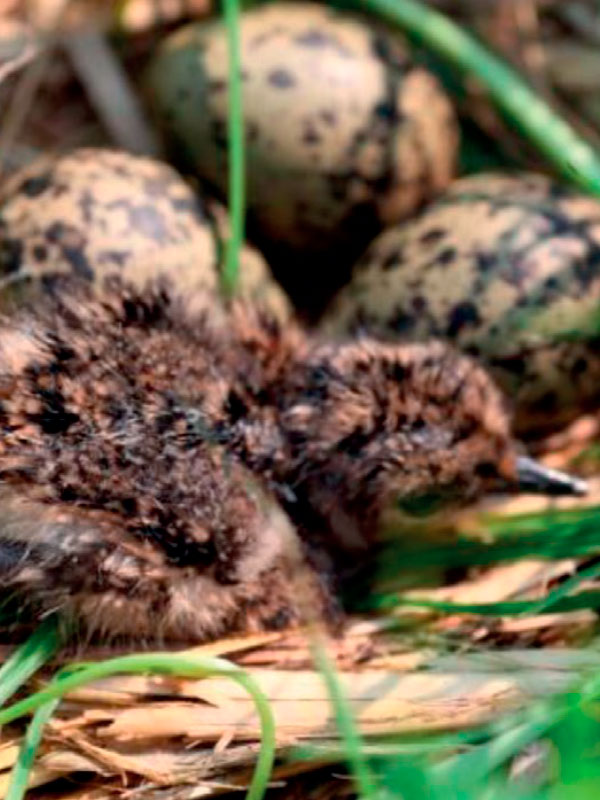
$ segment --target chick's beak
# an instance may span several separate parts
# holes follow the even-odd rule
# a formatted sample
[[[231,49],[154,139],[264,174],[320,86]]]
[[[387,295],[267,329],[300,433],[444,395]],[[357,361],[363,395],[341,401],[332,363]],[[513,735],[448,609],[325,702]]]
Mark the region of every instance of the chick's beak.
[[[588,487],[586,482],[578,478],[557,470],[551,469],[526,456],[518,456],[517,461],[517,488],[523,492],[555,496],[568,495],[582,496],[587,493]]]

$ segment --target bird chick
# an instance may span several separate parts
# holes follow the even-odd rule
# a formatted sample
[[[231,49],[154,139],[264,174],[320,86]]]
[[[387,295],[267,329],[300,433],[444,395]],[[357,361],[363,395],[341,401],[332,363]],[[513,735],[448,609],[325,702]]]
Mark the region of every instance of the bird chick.
[[[139,292],[114,280],[102,300],[77,284],[66,285],[43,306],[5,318],[0,329],[0,579],[39,615],[55,609],[81,622],[90,633],[111,637],[197,641],[228,632],[279,628],[300,622],[308,612],[328,618],[337,608],[332,591],[339,563],[365,553],[376,540],[379,515],[394,498],[409,503],[432,494],[466,499],[519,482],[521,469],[529,484],[548,491],[577,492],[583,487],[562,474],[544,472],[519,454],[500,395],[482,368],[441,344],[396,346],[367,339],[334,344],[315,342],[291,325],[285,330],[255,307],[237,306],[227,320],[199,297],[182,299],[162,285]]]

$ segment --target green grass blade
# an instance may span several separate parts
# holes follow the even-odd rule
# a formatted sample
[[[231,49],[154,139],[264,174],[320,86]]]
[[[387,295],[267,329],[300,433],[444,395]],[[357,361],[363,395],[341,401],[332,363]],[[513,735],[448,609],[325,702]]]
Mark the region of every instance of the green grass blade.
[[[437,567],[447,568],[455,566],[481,566],[532,557],[550,560],[590,556],[600,553],[600,510],[596,507],[592,509],[522,515],[502,518],[482,518],[482,531],[495,541],[485,542],[459,537],[451,544],[438,545],[413,536],[409,539],[405,531],[398,531],[397,540],[402,543],[389,546],[380,560],[379,573],[382,580],[414,574],[416,570]]]
[[[457,793],[472,787],[481,787],[490,774],[520,752],[528,745],[541,738],[570,711],[571,706],[567,698],[539,704],[528,711],[526,721],[520,723],[486,743],[475,748],[468,753],[452,756],[431,769],[431,778],[435,785],[446,788],[451,797],[466,796]]]
[[[577,532],[590,526],[600,527],[600,506],[596,505],[580,509],[554,509],[547,511],[507,515],[501,514],[483,514],[480,519],[488,532],[495,537],[502,537],[506,538],[512,536],[521,538],[525,534],[532,534],[543,533],[551,526],[561,536],[573,530]]]
[[[584,581],[596,578],[600,575],[600,564],[594,564],[590,566],[582,569],[565,581],[558,587],[554,590],[548,593],[546,597],[539,600],[529,609],[528,613],[533,615],[555,611],[562,600],[567,599],[568,595]]]
[[[315,663],[321,674],[326,685],[334,711],[338,730],[342,738],[345,754],[345,758],[352,770],[359,796],[363,798],[375,798],[378,794],[378,788],[369,768],[363,745],[362,739],[356,727],[352,712],[345,696],[334,666],[321,640],[315,636],[311,648]]]
[[[267,699],[251,676],[232,663],[220,658],[198,658],[166,653],[150,653],[137,655],[124,656],[96,663],[70,666],[68,674],[58,676],[44,689],[0,711],[0,726],[32,712],[61,697],[65,694],[89,682],[117,674],[163,674],[197,679],[214,676],[227,677],[239,683],[253,699],[260,720],[262,737],[260,752],[247,795],[248,800],[261,800],[265,793],[271,773],[275,754],[275,722]]]
[[[581,189],[600,196],[600,157],[593,147],[587,142],[542,99],[533,90],[514,69],[471,35],[442,14],[418,0],[355,0],[349,5],[359,9],[366,9],[385,20],[399,26],[461,72],[477,78],[497,105],[513,123],[536,147],[560,173],[571,178]]]
[[[22,800],[27,790],[29,778],[43,733],[43,728],[52,715],[60,700],[54,700],[43,705],[36,711],[28,728],[15,765],[12,771],[9,786],[3,800]]]
[[[235,291],[238,281],[240,252],[244,238],[245,210],[245,158],[240,47],[240,16],[238,0],[223,0],[228,42],[229,73],[228,88],[228,153],[229,187],[228,197],[230,224],[230,235],[226,244],[225,261],[222,277],[223,292],[230,297]]]
[[[63,642],[63,630],[58,617],[53,616],[44,621],[27,641],[13,652],[0,668],[0,706],[4,704],[33,674],[57,652]]]
[[[525,601],[507,601],[477,604],[477,603],[466,604],[415,598],[405,598],[388,595],[375,596],[375,607],[379,609],[400,606],[427,608],[452,613],[464,613],[499,616],[534,615],[549,613],[565,612],[590,608],[594,609],[600,607],[600,591],[588,591],[574,595],[570,595],[583,581],[597,578],[600,574],[600,564],[593,564],[572,576],[558,587],[539,600]]]
[[[428,609],[455,614],[475,614],[485,616],[520,616],[525,614],[529,615],[542,613],[536,609],[538,601],[507,601],[492,603],[469,603],[465,604],[414,598],[404,598],[391,595],[383,595],[376,599],[373,607],[379,610],[403,606]],[[587,609],[596,609],[600,607],[600,591],[590,591],[556,600],[548,607],[543,609],[543,613],[561,613]]]

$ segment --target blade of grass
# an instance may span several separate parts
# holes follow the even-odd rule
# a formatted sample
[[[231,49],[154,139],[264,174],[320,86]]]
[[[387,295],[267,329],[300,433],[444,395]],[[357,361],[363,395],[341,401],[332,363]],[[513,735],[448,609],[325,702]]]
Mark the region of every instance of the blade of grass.
[[[368,765],[367,758],[360,735],[356,727],[352,712],[346,699],[334,666],[321,639],[315,635],[311,644],[311,648],[315,664],[319,670],[328,690],[335,715],[337,726],[344,745],[345,757],[352,770],[358,792],[359,798],[375,798],[378,794],[378,787]]]
[[[392,545],[387,548],[379,563],[379,573],[382,580],[395,578],[404,574],[413,574],[416,570],[438,566],[445,568],[456,566],[484,565],[532,557],[551,560],[596,555],[600,550],[600,512],[598,507],[582,512],[576,510],[557,513],[542,513],[502,518],[487,518],[482,520],[482,531],[497,541],[485,542],[460,537],[449,545],[429,545],[421,543],[409,546],[404,544],[407,540],[406,531],[398,531],[398,540],[403,542],[402,547]]]
[[[225,295],[230,297],[235,292],[239,271],[239,256],[244,236],[245,196],[245,168],[244,123],[243,117],[239,19],[240,15],[238,0],[223,0],[228,46],[229,71],[228,90],[228,158],[229,180],[228,199],[230,223],[230,234],[226,244],[225,263],[222,275],[222,284]]]
[[[41,706],[36,710],[28,727],[15,764],[11,772],[10,781],[4,800],[22,800],[27,790],[29,782],[29,777],[33,768],[36,755],[42,738],[44,727],[60,703],[60,699],[55,699]],[[53,680],[54,684],[61,678],[72,673],[73,668],[65,667],[56,674]]]
[[[429,609],[454,614],[472,614],[496,617],[530,615],[542,613],[536,610],[537,601],[508,601],[492,603],[470,603],[466,604],[415,598],[404,598],[393,595],[374,596],[372,603],[368,607],[375,610],[386,610],[401,606]],[[562,613],[588,609],[597,609],[600,605],[600,591],[590,591],[559,599],[543,611],[543,613]]]
[[[563,719],[573,707],[570,698],[566,696],[536,705],[527,711],[527,719],[491,740],[467,753],[453,756],[432,768],[431,777],[437,786],[447,788],[451,797],[465,796],[458,793],[470,787],[483,786],[486,779],[493,771],[523,750],[526,746],[543,737],[549,729]]]
[[[448,62],[459,71],[475,77],[481,82],[494,102],[560,173],[569,177],[581,188],[595,195],[600,196],[600,157],[593,147],[587,142],[542,99],[533,90],[512,67],[472,36],[441,13],[417,0],[351,0],[350,5],[355,8],[365,8],[379,17],[398,26]]]
[[[569,596],[581,582],[600,577],[600,564],[594,564],[586,568],[582,569],[544,597],[538,600],[526,601],[508,601],[477,604],[464,604],[416,598],[396,598],[392,595],[384,595],[374,598],[378,609],[400,606],[427,608],[452,613],[464,613],[499,616],[534,615],[579,610],[589,608],[597,608],[600,604],[600,591],[591,591]]]
[[[536,602],[528,612],[533,615],[555,611],[557,606],[561,600],[567,599],[568,595],[584,581],[596,578],[600,575],[600,564],[595,564],[583,569],[573,575],[545,597]]]
[[[203,678],[213,676],[229,677],[239,683],[253,699],[261,724],[262,739],[260,751],[247,795],[248,800],[259,800],[264,796],[272,770],[275,751],[275,722],[267,699],[252,677],[236,665],[221,658],[195,658],[166,653],[150,653],[120,657],[90,664],[70,665],[68,675],[59,675],[44,689],[0,711],[0,726],[38,709],[60,698],[65,694],[89,682],[117,674],[148,673],[193,678]]]
[[[35,713],[26,733],[24,740],[20,749],[17,761],[11,773],[10,783],[3,800],[22,800],[27,790],[30,775],[43,733],[43,728],[52,715],[60,700],[54,700],[41,706]]]
[[[550,526],[569,529],[569,526],[575,526],[578,530],[587,524],[600,524],[600,506],[595,505],[581,509],[555,509],[548,511],[506,515],[502,514],[483,514],[481,519],[488,532],[494,536],[501,537],[515,536],[520,538],[525,533],[534,533],[543,532]]]
[[[64,640],[64,626],[57,617],[53,616],[44,621],[27,641],[13,652],[0,668],[0,707],[4,704],[33,674],[57,652]]]
[[[381,759],[407,757],[418,757],[434,755],[449,749],[450,745],[442,736],[427,742],[412,742],[406,743],[384,742],[380,743],[374,742],[362,743],[362,753],[370,759]],[[326,761],[334,763],[342,761],[347,756],[345,748],[341,745],[332,744],[306,744],[293,746],[288,755],[289,761]]]

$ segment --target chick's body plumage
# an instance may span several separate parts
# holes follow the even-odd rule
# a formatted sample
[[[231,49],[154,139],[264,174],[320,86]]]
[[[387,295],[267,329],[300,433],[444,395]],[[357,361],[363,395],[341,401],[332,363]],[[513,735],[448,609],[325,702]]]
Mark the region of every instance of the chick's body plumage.
[[[516,452],[500,396],[482,369],[441,345],[393,345],[367,340],[333,344],[313,342],[291,325],[285,331],[255,308],[238,306],[227,319],[198,298],[185,301],[158,287],[141,293],[116,283],[102,300],[81,288],[66,290],[33,313],[23,312],[5,320],[0,333],[0,489],[3,513],[0,523],[0,577],[40,611],[58,608],[82,620],[89,630],[132,637],[200,640],[226,631],[276,628],[299,622],[308,612],[326,615],[334,606],[329,583],[357,553],[365,553],[375,539],[379,515],[392,498],[417,499],[432,491],[470,496],[515,479]]]
[[[186,323],[184,308],[171,310],[160,292],[142,299],[117,290],[103,302],[95,302],[83,291],[64,295],[44,311],[8,321],[0,334],[0,392],[4,435],[0,447],[0,475],[5,516],[0,533],[0,568],[7,582],[23,589],[40,608],[58,607],[83,618],[90,626],[108,634],[193,639],[214,635],[226,629],[278,626],[295,618],[287,587],[283,593],[283,561],[296,558],[297,545],[289,523],[248,472],[219,443],[223,410],[226,404],[228,348],[202,314]],[[267,574],[273,589],[265,601],[261,579]]]

